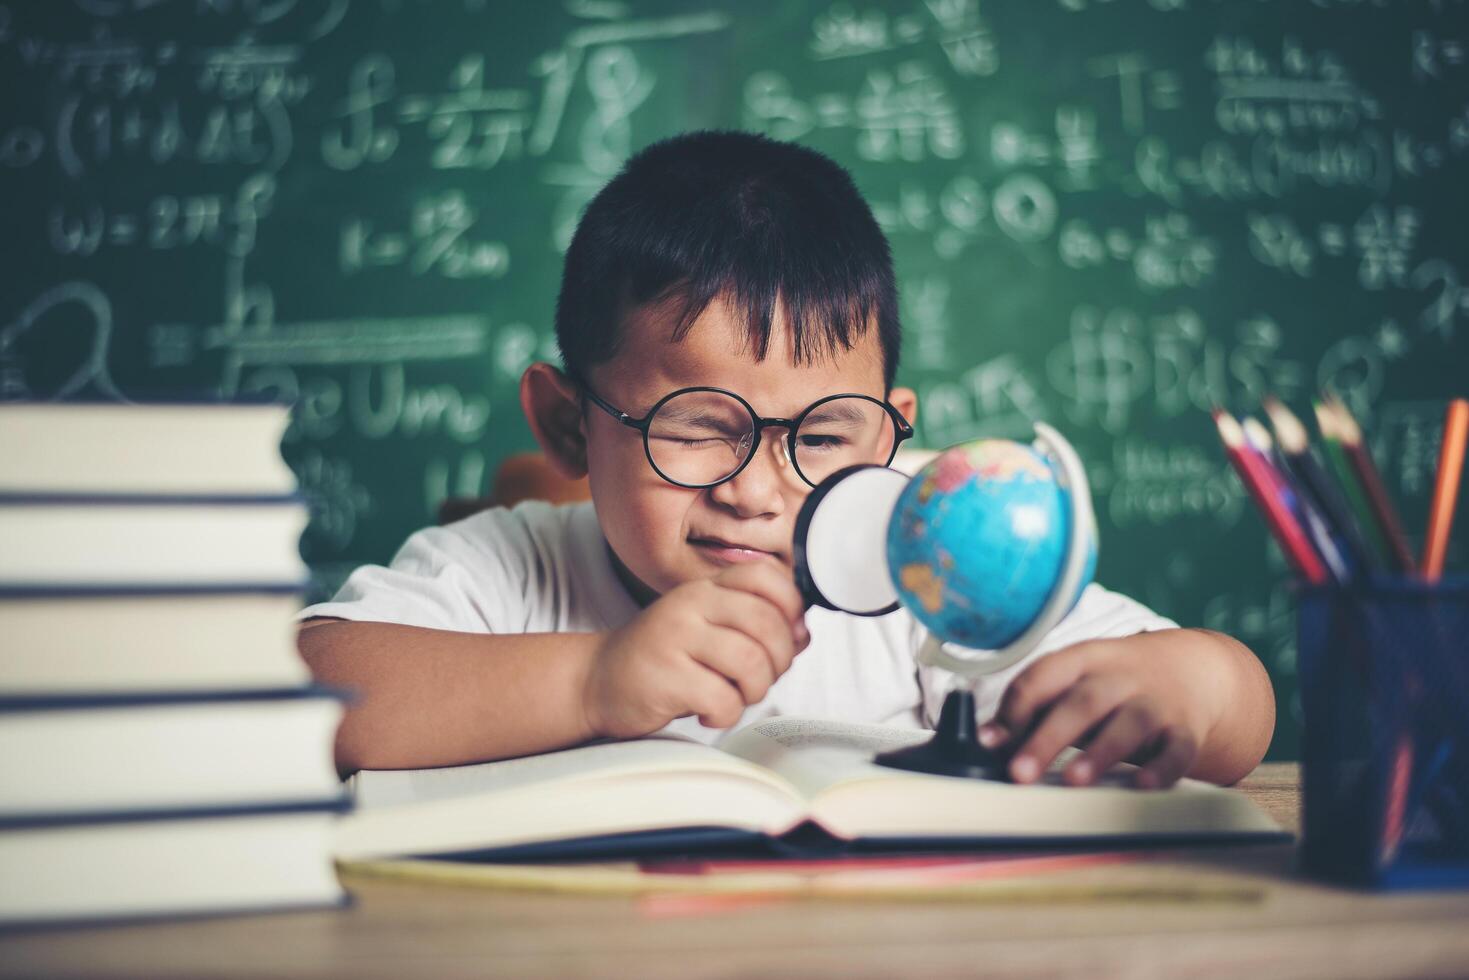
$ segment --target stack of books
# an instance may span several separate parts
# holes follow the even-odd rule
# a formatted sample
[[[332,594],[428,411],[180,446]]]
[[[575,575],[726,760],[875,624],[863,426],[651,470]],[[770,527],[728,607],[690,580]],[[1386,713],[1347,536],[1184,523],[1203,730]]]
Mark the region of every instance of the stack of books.
[[[17,404],[0,404],[0,870],[0,923],[125,918],[332,905],[344,900],[330,858],[332,828],[345,800],[331,757],[342,706],[336,694],[313,686],[295,647],[293,618],[307,577],[298,546],[308,513],[278,449],[290,412],[279,404]]]

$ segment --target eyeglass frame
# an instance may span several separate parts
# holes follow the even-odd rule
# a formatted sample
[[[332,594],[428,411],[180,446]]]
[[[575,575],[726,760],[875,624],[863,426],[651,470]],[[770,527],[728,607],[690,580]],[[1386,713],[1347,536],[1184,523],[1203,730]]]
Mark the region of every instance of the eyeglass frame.
[[[855,397],[874,403],[884,410],[894,425],[895,437],[888,459],[879,465],[888,466],[896,456],[901,443],[915,434],[912,426],[891,403],[863,393],[847,392],[825,396],[810,404],[793,419],[760,416],[744,398],[733,391],[713,386],[694,386],[677,389],[661,397],[642,418],[636,418],[612,405],[594,392],[586,382],[572,375],[572,380],[591,401],[617,421],[641,432],[646,459],[656,474],[667,483],[686,489],[708,489],[730,481],[739,475],[758,454],[764,429],[769,426],[785,428],[788,457],[798,476],[810,487],[819,486],[807,477],[797,461],[795,438],[799,426],[812,411],[821,405],[840,398]],[[754,423],[754,433],[748,454],[732,472],[718,480],[707,483],[692,484],[674,480],[662,471],[653,459],[648,436],[652,420],[667,402],[681,395],[705,391],[730,396],[743,406]]]

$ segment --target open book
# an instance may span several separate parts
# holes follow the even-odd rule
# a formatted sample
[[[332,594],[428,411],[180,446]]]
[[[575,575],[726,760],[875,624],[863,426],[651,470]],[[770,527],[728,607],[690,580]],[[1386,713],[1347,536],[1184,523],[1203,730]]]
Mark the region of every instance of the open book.
[[[685,740],[660,737],[592,745],[533,757],[445,769],[361,772],[351,779],[358,810],[340,823],[334,853],[345,860],[415,855],[454,855],[502,859],[597,856],[776,840],[797,851],[805,841],[860,842],[865,845],[1064,842],[1090,840],[1162,841],[1282,836],[1281,828],[1239,793],[1186,779],[1168,790],[1135,790],[1121,771],[1085,788],[1062,785],[1058,765],[1038,783],[1028,785],[917,774],[874,765],[872,755],[927,739],[924,731],[779,717],[733,732],[711,747]]]

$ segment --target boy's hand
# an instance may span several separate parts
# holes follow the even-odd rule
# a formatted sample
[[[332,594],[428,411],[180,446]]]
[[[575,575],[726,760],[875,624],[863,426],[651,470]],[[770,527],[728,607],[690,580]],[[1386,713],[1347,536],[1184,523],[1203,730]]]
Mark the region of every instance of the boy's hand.
[[[1205,658],[1188,656],[1185,649],[1159,650],[1168,635],[1189,633],[1175,629],[1165,633],[1083,642],[1040,658],[1010,682],[993,721],[980,728],[979,741],[988,747],[1018,742],[1010,762],[1010,774],[1018,782],[1032,782],[1045,772],[1062,748],[1075,744],[1085,750],[1066,766],[1062,777],[1071,785],[1085,785],[1123,759],[1140,765],[1135,782],[1140,789],[1169,787],[1189,770],[1226,705],[1227,689]]]
[[[804,605],[789,569],[773,559],[732,566],[709,579],[685,583],[662,595],[625,627],[608,635],[591,664],[582,698],[589,726],[597,735],[624,738],[650,734],[677,718],[696,714],[703,725],[722,728],[735,725],[746,706],[757,703],[811,640],[804,622]]]

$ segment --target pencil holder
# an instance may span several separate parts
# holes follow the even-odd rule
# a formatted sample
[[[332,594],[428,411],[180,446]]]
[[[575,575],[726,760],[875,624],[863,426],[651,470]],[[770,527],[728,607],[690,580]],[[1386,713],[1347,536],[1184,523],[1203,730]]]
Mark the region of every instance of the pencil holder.
[[[1308,588],[1299,593],[1298,666],[1303,713],[1303,835],[1299,860],[1311,876],[1372,888],[1469,887],[1469,581],[1430,585],[1402,580],[1339,588]]]

